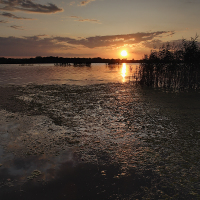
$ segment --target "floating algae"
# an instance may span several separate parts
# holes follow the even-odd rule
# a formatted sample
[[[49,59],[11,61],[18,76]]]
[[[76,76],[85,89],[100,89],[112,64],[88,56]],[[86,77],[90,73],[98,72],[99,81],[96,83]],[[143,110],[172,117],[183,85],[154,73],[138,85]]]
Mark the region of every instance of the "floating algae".
[[[184,110],[183,114],[179,114],[172,101],[174,97],[168,99],[163,95],[146,91],[127,84],[103,84],[82,87],[62,85],[41,86],[33,85],[20,88],[27,98],[18,98],[24,106],[21,115],[16,114],[11,118],[4,118],[11,121],[18,117],[20,124],[20,130],[15,135],[14,130],[9,129],[8,135],[15,146],[10,143],[5,149],[15,151],[17,155],[30,162],[23,164],[29,167],[25,175],[30,174],[27,180],[34,180],[35,176],[32,170],[36,168],[42,171],[46,180],[51,181],[61,176],[63,177],[62,181],[70,180],[74,180],[78,177],[77,185],[82,179],[86,183],[91,182],[90,191],[95,191],[92,180],[98,183],[98,193],[105,195],[94,199],[107,199],[111,196],[115,199],[139,199],[143,198],[150,199],[177,199],[177,194],[180,199],[197,199],[200,192],[199,177],[199,138],[198,106],[195,107],[196,112]],[[187,122],[185,113],[190,114],[195,113],[195,120]],[[20,161],[15,161],[9,165],[18,167]],[[30,97],[34,100],[34,104],[26,100]],[[116,196],[112,195],[109,191],[115,191]],[[180,99],[178,107],[183,103]],[[20,172],[14,169],[15,174]],[[108,170],[111,165],[113,170]],[[188,107],[182,105],[182,109]],[[5,142],[7,137],[3,135]]]
[[[31,175],[32,176],[28,176],[27,178],[28,180],[32,180],[36,178],[42,174],[41,171],[37,170],[34,170]]]

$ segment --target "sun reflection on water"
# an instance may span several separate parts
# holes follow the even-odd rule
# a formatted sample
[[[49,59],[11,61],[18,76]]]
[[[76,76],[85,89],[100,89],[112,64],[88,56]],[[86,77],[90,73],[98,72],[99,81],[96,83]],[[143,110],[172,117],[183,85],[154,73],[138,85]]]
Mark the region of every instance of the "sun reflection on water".
[[[123,83],[125,81],[126,73],[126,63],[123,63],[122,70]]]

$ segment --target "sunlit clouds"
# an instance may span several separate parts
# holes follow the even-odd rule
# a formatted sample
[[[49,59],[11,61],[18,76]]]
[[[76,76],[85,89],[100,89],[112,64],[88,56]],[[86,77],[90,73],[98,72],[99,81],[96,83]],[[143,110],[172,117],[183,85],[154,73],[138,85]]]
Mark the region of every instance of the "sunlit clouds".
[[[57,36],[56,37],[52,36],[48,36],[44,34],[42,35],[31,36],[21,37],[0,37],[0,45],[5,47],[0,54],[0,55],[7,56],[21,55],[22,56],[25,51],[27,56],[37,56],[39,52],[42,55],[48,56],[53,55],[59,56],[60,52],[64,56],[71,56],[69,55],[77,56],[87,51],[90,52],[94,52],[94,50],[88,50],[91,49],[95,49],[97,53],[103,51],[110,56],[114,57],[118,56],[116,52],[118,48],[126,46],[130,45],[132,49],[134,45],[143,46],[147,43],[144,42],[153,42],[155,38],[159,37],[160,39],[170,32],[164,32],[140,33],[136,33],[124,35],[97,36],[84,38],[61,37]],[[13,29],[23,30],[23,27],[19,26],[12,26]],[[92,55],[97,57],[99,55]],[[12,51],[9,50],[12,49]]]
[[[84,0],[86,1],[82,1],[77,5],[81,6],[84,6],[93,1],[96,1],[94,0]]]
[[[135,44],[147,41],[150,41],[159,36],[160,37],[165,37],[165,34],[171,33],[171,31],[158,31],[160,32],[144,33],[138,33],[119,35],[115,35],[101,36],[97,36],[84,38],[78,39],[80,38],[61,37],[57,37],[53,38],[56,39],[58,41],[66,42],[69,44],[77,45],[81,45],[86,47],[88,48],[107,47],[119,47],[121,46]]]

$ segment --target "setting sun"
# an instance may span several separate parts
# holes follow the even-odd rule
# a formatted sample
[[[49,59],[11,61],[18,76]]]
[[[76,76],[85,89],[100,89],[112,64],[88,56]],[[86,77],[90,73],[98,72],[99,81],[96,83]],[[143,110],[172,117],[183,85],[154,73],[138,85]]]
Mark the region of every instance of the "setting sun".
[[[125,50],[124,49],[121,53],[122,56],[127,56],[127,51]]]

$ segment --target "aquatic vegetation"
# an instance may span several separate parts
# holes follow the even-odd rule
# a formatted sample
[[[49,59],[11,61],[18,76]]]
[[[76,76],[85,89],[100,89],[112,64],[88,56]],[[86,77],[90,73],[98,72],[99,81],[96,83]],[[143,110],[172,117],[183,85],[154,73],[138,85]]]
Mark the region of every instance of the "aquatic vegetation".
[[[192,93],[187,93],[188,96],[178,93],[163,92],[153,89],[127,83],[105,84],[84,86],[66,85],[30,85],[23,87],[16,87],[19,92],[14,98],[23,106],[15,112],[9,107],[5,110],[1,110],[0,125],[0,132],[1,144],[4,148],[1,164],[4,174],[0,172],[1,177],[6,177],[2,182],[2,188],[6,190],[8,177],[15,181],[13,186],[20,185],[25,192],[19,195],[25,195],[37,190],[44,191],[40,197],[44,199],[53,186],[57,194],[62,194],[61,199],[71,198],[70,194],[77,195],[77,199],[128,199],[198,199],[200,192],[199,143],[199,133],[200,127],[199,120],[199,104],[200,96]],[[6,157],[12,153],[11,159]],[[9,171],[5,170],[9,167]]]
[[[191,41],[182,40],[182,43],[178,45],[173,45],[167,44],[162,46],[159,51],[153,50],[149,56],[145,55],[144,59],[140,66],[138,74],[139,83],[143,85],[151,86],[156,87],[167,88],[176,90],[195,89],[200,89],[200,48],[197,39],[197,35],[195,38],[191,38]]]
[[[31,175],[32,176],[28,176],[27,179],[30,180],[34,180],[32,179],[36,178],[42,174],[41,171],[37,170],[34,170]]]

